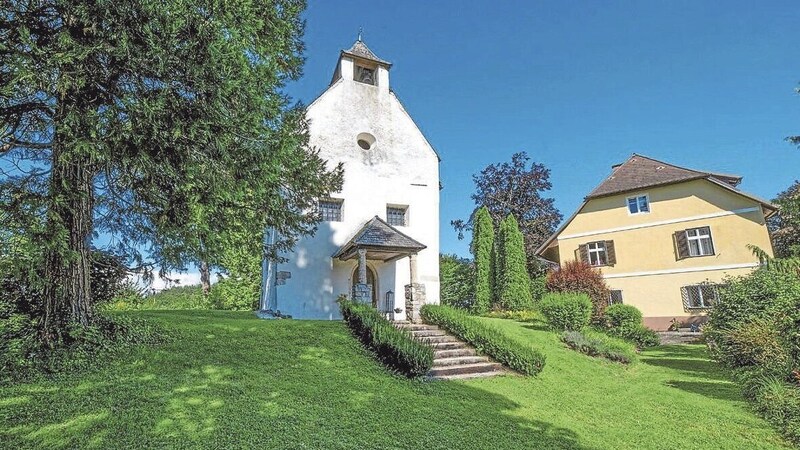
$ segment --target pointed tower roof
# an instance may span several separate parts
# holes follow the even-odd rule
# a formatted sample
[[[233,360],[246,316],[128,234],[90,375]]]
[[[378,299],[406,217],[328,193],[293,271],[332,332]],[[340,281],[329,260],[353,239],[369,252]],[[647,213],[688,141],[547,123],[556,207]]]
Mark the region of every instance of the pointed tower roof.
[[[393,64],[380,58],[373,53],[361,39],[360,34],[359,37],[355,43],[347,50],[342,50],[341,54],[350,56],[375,62],[388,68]]]
[[[586,196],[587,199],[605,196],[644,188],[698,179],[710,179],[727,184],[731,187],[735,187],[740,183],[742,178],[737,176],[690,169],[670,164],[637,154],[633,154],[625,163],[614,166],[611,175]]]

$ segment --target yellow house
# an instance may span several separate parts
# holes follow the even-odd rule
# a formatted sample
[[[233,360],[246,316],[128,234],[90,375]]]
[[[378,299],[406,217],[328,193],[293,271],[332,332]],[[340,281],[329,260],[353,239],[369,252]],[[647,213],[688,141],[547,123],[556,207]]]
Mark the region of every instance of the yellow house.
[[[582,260],[598,268],[612,291],[609,302],[630,304],[641,310],[647,326],[657,330],[667,329],[673,318],[684,324],[702,322],[717,298],[717,285],[727,276],[745,275],[760,264],[747,245],[751,244],[773,252],[765,220],[778,210],[775,205],[737,189],[742,177],[687,169],[635,154],[624,163],[614,166],[611,175],[592,191],[573,215],[537,250],[537,254],[560,265],[571,260]]]

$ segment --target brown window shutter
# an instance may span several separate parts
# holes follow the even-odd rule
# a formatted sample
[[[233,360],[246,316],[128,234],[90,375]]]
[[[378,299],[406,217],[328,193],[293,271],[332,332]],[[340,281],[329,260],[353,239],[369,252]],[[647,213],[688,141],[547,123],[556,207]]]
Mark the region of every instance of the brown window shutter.
[[[613,265],[617,263],[616,258],[614,242],[613,240],[605,240],[605,246],[607,257],[607,265]]]
[[[689,248],[688,241],[686,234],[686,230],[679,230],[674,233],[674,236],[678,258],[678,259],[682,259],[686,258],[690,256],[689,252]]]
[[[588,247],[586,244],[583,244],[579,245],[579,252],[580,260],[585,263],[589,263]]]

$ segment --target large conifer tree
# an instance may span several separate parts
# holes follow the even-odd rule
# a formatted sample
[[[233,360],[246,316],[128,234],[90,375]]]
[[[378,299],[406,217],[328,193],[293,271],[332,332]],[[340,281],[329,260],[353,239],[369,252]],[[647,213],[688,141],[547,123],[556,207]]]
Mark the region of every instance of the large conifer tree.
[[[311,214],[315,198],[340,187],[341,170],[327,167],[314,150],[308,149],[304,113],[281,92],[285,82],[301,75],[304,0],[127,0],[105,1],[50,0],[4,1],[0,16],[0,154],[6,166],[20,169],[0,181],[0,206],[6,214],[20,214],[20,198],[40,212],[42,220],[41,288],[44,311],[42,337],[52,344],[73,324],[88,324],[91,320],[89,250],[96,232],[108,233],[118,253],[168,269],[184,267],[189,261],[214,261],[231,235],[253,236],[252,245],[259,245],[264,226],[275,226],[285,238],[275,249],[286,249],[299,234],[312,232],[318,218]]]

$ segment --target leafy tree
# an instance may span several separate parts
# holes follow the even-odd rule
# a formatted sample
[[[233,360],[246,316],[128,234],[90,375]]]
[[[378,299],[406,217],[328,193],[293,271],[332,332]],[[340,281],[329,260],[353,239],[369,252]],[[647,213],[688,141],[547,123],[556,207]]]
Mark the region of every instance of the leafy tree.
[[[442,304],[463,309],[469,309],[473,308],[475,290],[474,289],[474,283],[475,279],[473,265],[469,260],[453,255],[444,254],[440,256],[440,296]]]
[[[774,201],[780,208],[777,214],[771,218],[768,224],[771,235],[776,258],[800,257],[800,181],[795,181],[793,185],[779,195]]]
[[[308,213],[315,199],[341,186],[341,167],[329,168],[308,145],[303,109],[292,105],[282,89],[286,81],[300,77],[302,64],[303,0],[157,0],[94,2],[71,0],[5,1],[0,14],[0,151],[4,168],[14,168],[0,183],[0,210],[19,219],[32,216],[21,204],[31,204],[44,222],[34,241],[44,245],[38,263],[43,269],[41,288],[44,306],[41,336],[48,343],[58,343],[72,324],[87,325],[92,319],[90,252],[92,237],[101,232],[112,237],[115,253],[127,256],[127,263],[182,269],[190,261],[216,261],[232,233],[253,236],[258,241],[265,226],[275,226],[283,237],[274,250],[288,250],[299,235],[313,232],[319,217]]]
[[[550,171],[542,164],[533,162],[529,164],[530,158],[524,151],[513,155],[510,162],[489,165],[478,174],[472,176],[477,190],[471,196],[476,205],[486,206],[495,224],[499,224],[509,213],[515,217],[524,236],[529,271],[531,275],[541,274],[543,270],[535,255],[535,251],[555,230],[563,217],[555,207],[553,198],[543,197],[544,193],[553,187],[549,179]],[[450,222],[463,238],[464,231],[474,228],[474,218],[467,221],[460,219]]]
[[[475,213],[473,219],[473,228],[471,250],[475,263],[475,299],[473,305],[473,312],[480,314],[487,312],[492,301],[494,289],[494,268],[493,264],[494,230],[493,222],[486,207],[481,207]]]
[[[510,214],[501,222],[497,250],[497,254],[501,256],[496,267],[499,293],[497,300],[498,305],[504,310],[520,310],[532,308],[533,304],[530,283],[530,277],[527,270],[524,239],[514,216]]]

